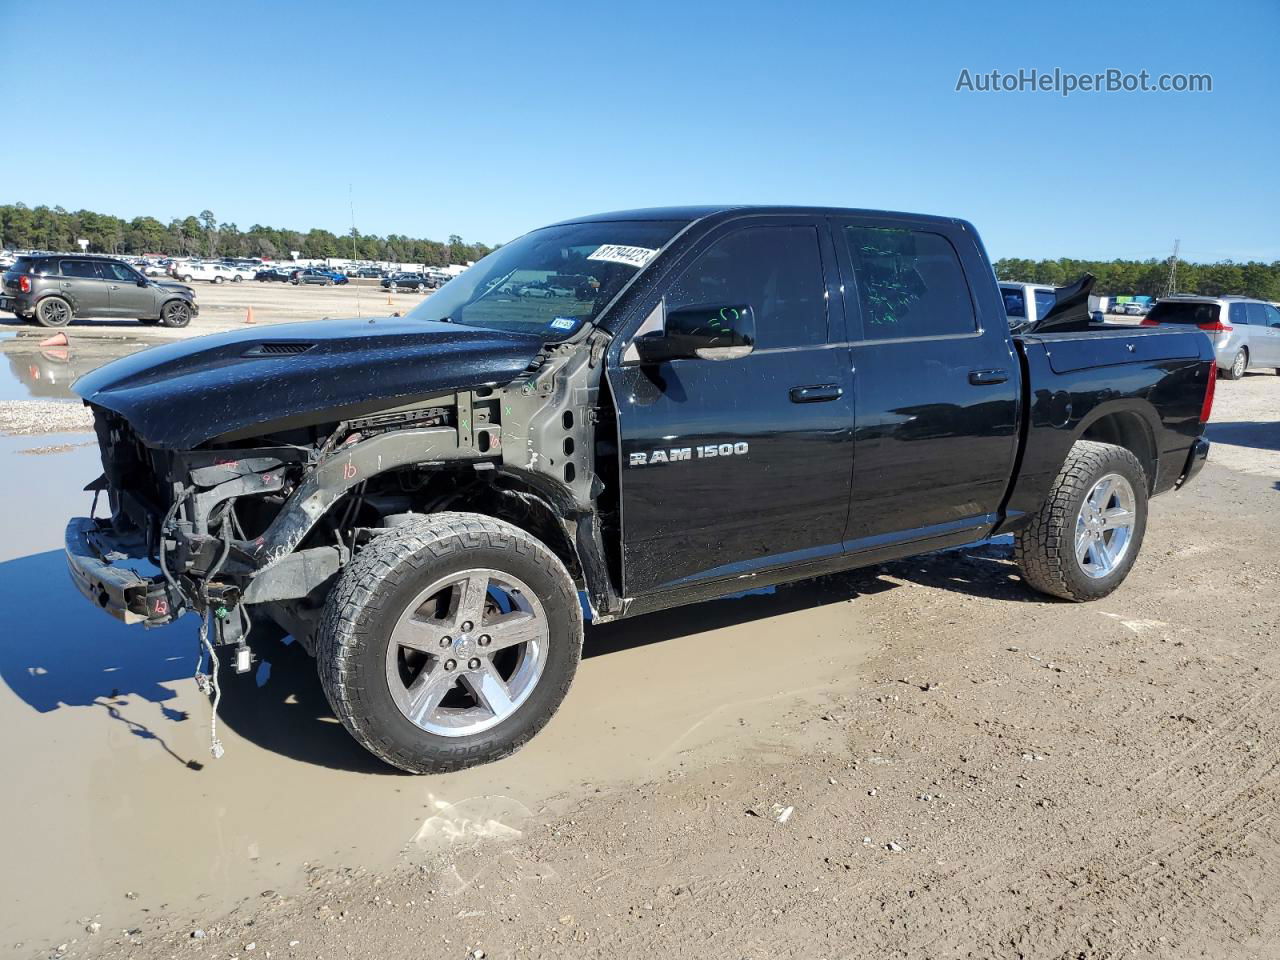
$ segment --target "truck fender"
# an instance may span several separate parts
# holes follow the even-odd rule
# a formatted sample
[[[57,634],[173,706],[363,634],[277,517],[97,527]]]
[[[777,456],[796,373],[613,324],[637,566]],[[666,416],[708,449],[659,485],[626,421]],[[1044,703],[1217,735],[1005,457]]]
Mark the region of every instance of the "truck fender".
[[[1139,398],[1127,398],[1101,402],[1083,416],[1073,432],[1071,440],[1072,445],[1083,438],[1114,444],[1128,449],[1140,460],[1147,475],[1149,487],[1154,487],[1159,464],[1160,454],[1156,439],[1161,425],[1159,414],[1149,401]]]

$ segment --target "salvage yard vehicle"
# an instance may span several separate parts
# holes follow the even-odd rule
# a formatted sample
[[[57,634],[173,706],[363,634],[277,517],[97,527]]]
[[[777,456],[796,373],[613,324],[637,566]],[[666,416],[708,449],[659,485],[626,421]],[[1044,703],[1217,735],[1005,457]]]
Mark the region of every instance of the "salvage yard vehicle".
[[[394,293],[403,290],[412,290],[424,293],[434,285],[424,274],[408,272],[401,272],[382,279],[380,283],[381,287]]]
[[[1055,286],[1050,285],[1001,281],[999,286],[1011,327],[1032,326],[1056,304]]]
[[[76,318],[135,318],[146,324],[162,323],[168,327],[185,327],[198,312],[194,291],[188,286],[149,279],[121,260],[111,258],[56,255],[19,256],[0,281],[0,309],[47,327],[63,327]]]
[[[1230,380],[1240,380],[1250,368],[1271,368],[1280,375],[1280,309],[1268,302],[1236,296],[1215,297],[1192,295],[1177,295],[1159,300],[1142,321],[1142,327],[1176,326],[1193,327],[1205,332],[1212,343],[1217,366],[1223,377]]]
[[[1013,336],[992,269],[973,226],[955,218],[803,207],[693,207],[615,213],[562,222],[506,243],[403,317],[315,322],[224,333],[154,348],[95,370],[74,385],[93,413],[105,472],[87,488],[107,496],[110,518],[72,518],[65,539],[71,577],[90,602],[123,621],[158,626],[194,611],[240,669],[251,669],[255,636],[283,630],[314,655],[332,710],[358,742],[386,762],[415,773],[454,770],[505,756],[533,737],[561,704],[579,661],[587,616],[598,623],[1009,534],[1026,583],[1045,594],[1077,602],[1107,596],[1126,578],[1143,544],[1149,497],[1188,483],[1204,465],[1214,381],[1209,340],[1196,329],[1095,328],[1087,314],[1091,278],[1064,289],[1033,328]],[[586,281],[536,300],[512,293],[513,276],[576,275]]]

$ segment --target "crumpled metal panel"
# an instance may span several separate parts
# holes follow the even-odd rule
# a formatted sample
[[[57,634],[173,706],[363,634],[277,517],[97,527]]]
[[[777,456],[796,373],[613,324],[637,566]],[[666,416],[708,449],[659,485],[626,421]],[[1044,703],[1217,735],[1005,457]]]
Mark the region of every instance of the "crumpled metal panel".
[[[376,318],[316,321],[216,334],[159,346],[112,362],[78,379],[72,389],[88,402],[122,415],[150,447],[188,450],[207,440],[254,428],[264,432],[351,417],[442,393],[508,383],[525,370],[544,344],[542,336],[399,318]],[[255,347],[268,342],[307,342],[315,345],[303,353],[291,355],[244,355]]]

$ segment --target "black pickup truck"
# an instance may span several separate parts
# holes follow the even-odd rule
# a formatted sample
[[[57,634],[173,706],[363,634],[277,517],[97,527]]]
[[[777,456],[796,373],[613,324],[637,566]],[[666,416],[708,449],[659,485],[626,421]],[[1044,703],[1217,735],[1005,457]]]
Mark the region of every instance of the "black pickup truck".
[[[1034,329],[1012,335],[992,269],[973,226],[958,219],[844,209],[709,207],[632,211],[577,219],[534,231],[498,249],[403,317],[303,323],[219,334],[152,348],[89,373],[75,387],[94,412],[105,473],[86,489],[108,495],[110,518],[74,518],[66,531],[70,572],[84,595],[117,618],[156,627],[191,610],[247,670],[255,635],[288,632],[315,656],[333,711],[364,746],[389,763],[413,772],[445,771],[505,756],[536,734],[562,702],[579,660],[585,618],[601,622],[1010,533],[1028,585],[1068,601],[1101,598],[1121,584],[1140,552],[1150,497],[1188,482],[1203,464],[1215,376],[1210,342],[1200,331],[1096,327],[1087,316],[1087,285],[1066,289]],[[533,299],[510,291],[540,282],[553,294]]]

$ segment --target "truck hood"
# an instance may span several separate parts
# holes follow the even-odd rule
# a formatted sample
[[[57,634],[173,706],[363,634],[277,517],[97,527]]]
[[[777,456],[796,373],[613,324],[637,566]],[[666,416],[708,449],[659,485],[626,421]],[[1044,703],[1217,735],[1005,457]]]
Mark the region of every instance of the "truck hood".
[[[152,348],[107,364],[77,380],[72,389],[87,402],[121,415],[149,446],[188,450],[214,438],[234,438],[267,432],[343,419],[449,392],[506,384],[526,370],[544,344],[542,336],[402,318],[376,318],[315,321],[216,334]]]

